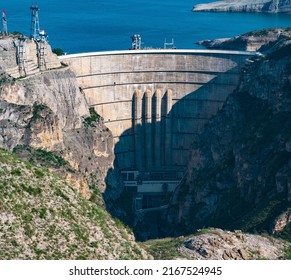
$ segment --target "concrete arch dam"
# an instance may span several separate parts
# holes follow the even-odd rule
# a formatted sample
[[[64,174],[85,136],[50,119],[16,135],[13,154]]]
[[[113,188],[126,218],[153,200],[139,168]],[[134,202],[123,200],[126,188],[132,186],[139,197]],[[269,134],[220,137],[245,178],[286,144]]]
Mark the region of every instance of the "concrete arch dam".
[[[219,110],[228,96],[238,85],[241,70],[247,60],[256,54],[251,52],[196,50],[133,50],[131,51],[123,51],[88,53],[62,56],[61,61],[69,65],[76,74],[79,85],[82,89],[90,106],[94,106],[97,113],[103,117],[106,125],[113,133],[115,145],[115,151],[118,167],[122,170],[136,170],[144,172],[169,171],[184,171],[190,154],[189,149],[194,135],[200,133],[207,120]]]

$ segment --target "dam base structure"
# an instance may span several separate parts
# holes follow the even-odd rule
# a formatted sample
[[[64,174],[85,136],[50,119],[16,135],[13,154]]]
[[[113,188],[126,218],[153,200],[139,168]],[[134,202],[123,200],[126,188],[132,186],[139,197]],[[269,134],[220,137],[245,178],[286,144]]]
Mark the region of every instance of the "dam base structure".
[[[136,50],[76,54],[59,57],[61,61],[69,65],[76,74],[79,85],[82,89],[88,102],[104,120],[105,124],[113,134],[115,146],[116,167],[120,170],[126,189],[135,192],[135,209],[156,207],[165,203],[169,193],[173,191],[183,176],[190,155],[189,151],[195,136],[199,134],[209,119],[218,112],[227,98],[236,88],[239,82],[241,71],[249,59],[257,55],[252,52],[201,50],[183,50],[169,49],[147,50],[140,49]]]

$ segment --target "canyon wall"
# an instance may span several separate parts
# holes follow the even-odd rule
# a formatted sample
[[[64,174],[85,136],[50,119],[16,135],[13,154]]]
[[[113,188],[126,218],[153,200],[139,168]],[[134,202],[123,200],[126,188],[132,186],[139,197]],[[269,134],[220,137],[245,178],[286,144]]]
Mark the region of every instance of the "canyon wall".
[[[85,98],[80,90],[74,73],[66,67],[61,67],[61,63],[53,53],[49,52],[48,56],[50,65],[54,64],[58,69],[42,70],[37,62],[37,43],[28,39],[26,49],[27,57],[34,59],[36,70],[32,73],[27,73],[27,77],[20,76],[21,65],[17,64],[18,60],[18,50],[19,38],[10,36],[0,40],[0,52],[1,56],[0,67],[1,71],[0,80],[0,128],[1,132],[0,139],[0,145],[6,149],[13,150],[28,159],[38,161],[52,169],[67,179],[84,197],[89,198],[92,193],[88,185],[98,186],[101,191],[105,191],[105,184],[104,180],[113,163],[113,143],[111,134],[94,111],[90,110]],[[13,76],[11,73],[13,66],[15,70]],[[53,152],[55,156],[45,152]],[[52,163],[52,159],[60,161]],[[51,159],[46,161],[43,158]]]
[[[208,124],[202,134],[193,141],[190,158],[185,179],[177,189],[174,195],[166,216],[167,234],[168,230],[177,235],[193,231],[193,229],[211,226],[217,226],[230,229],[238,228],[247,231],[274,231],[274,220],[291,205],[290,143],[291,100],[291,69],[290,43],[247,66],[238,89],[228,98],[222,109]]]

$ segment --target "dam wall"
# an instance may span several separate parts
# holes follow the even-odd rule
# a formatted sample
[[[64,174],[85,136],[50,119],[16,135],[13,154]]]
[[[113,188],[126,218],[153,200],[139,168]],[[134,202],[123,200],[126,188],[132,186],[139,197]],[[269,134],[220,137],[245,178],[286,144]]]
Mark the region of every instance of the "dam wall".
[[[84,93],[89,105],[95,108],[96,112],[103,117],[106,126],[112,131],[115,145],[115,151],[118,167],[123,170],[158,171],[184,170],[189,157],[189,149],[195,134],[200,133],[205,124],[222,106],[227,97],[238,86],[241,70],[245,65],[248,58],[253,57],[256,53],[248,52],[196,50],[131,50],[123,51],[89,53],[61,56],[61,62],[68,64],[75,73],[80,87]]]

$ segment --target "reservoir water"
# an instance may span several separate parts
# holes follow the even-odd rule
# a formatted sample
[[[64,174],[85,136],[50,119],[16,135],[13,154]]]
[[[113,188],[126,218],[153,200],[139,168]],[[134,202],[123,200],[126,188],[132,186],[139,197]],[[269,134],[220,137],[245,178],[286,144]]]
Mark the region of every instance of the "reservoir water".
[[[194,43],[200,40],[231,37],[255,30],[272,27],[291,27],[291,15],[228,13],[194,13],[190,10],[194,4],[212,2],[205,0],[122,0],[38,0],[39,11],[41,28],[46,30],[49,36],[49,40],[54,49],[58,47],[69,53],[89,52],[94,51],[128,49],[131,44],[130,36],[134,34],[141,34],[144,47],[152,47],[159,48],[163,47],[164,40],[170,41],[174,37],[176,48],[200,48]],[[8,25],[9,32],[18,31],[30,36],[30,12],[31,0],[10,0],[5,3],[1,3],[1,7],[7,11]]]

